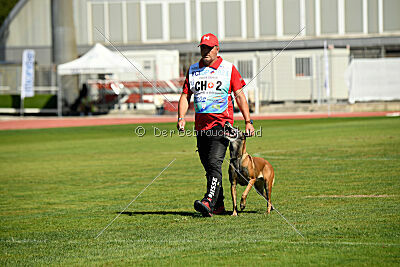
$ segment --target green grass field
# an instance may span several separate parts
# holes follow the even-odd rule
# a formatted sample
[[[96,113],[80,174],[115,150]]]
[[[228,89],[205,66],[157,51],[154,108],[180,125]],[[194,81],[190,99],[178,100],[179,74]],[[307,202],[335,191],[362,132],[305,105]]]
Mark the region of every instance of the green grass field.
[[[175,130],[175,124],[143,125],[148,132],[143,138],[135,135],[136,125],[108,126],[30,130],[0,131],[1,229],[0,233],[1,265],[77,265],[84,264],[119,265],[181,265],[185,264],[206,265],[400,265],[400,120],[396,118],[359,118],[333,119],[258,121],[255,126],[264,128],[262,137],[248,139],[247,148],[249,153],[268,159],[275,168],[276,179],[271,202],[306,238],[300,236],[274,211],[269,215],[265,214],[266,202],[252,190],[249,195],[246,209],[239,217],[221,216],[202,218],[193,209],[193,201],[202,197],[205,189],[204,172],[197,154],[194,137],[154,137],[152,125],[164,130]],[[176,157],[175,162],[96,240],[96,235]],[[224,176],[225,206],[232,211],[226,162],[223,166]],[[238,198],[245,188],[238,187]]]

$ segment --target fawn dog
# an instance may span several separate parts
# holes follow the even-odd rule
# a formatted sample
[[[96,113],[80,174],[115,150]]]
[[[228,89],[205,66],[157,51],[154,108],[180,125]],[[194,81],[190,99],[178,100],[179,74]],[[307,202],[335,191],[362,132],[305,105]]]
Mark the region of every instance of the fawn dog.
[[[275,177],[274,170],[270,163],[265,159],[258,157],[253,157],[246,152],[246,135],[241,131],[233,127],[230,123],[226,123],[224,129],[224,135],[230,142],[230,155],[229,178],[231,185],[231,191],[233,206],[233,212],[232,216],[237,216],[236,185],[247,186],[242,195],[240,205],[241,210],[245,209],[247,196],[252,186],[254,185],[256,190],[267,200],[267,214],[272,210],[271,197],[272,186],[273,186]]]

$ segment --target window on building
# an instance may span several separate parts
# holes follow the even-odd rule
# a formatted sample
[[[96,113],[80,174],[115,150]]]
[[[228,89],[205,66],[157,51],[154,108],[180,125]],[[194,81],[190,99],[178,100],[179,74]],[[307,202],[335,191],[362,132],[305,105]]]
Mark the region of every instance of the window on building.
[[[361,0],[353,0],[349,1],[346,1],[344,10],[345,12],[345,32],[348,33],[359,33],[363,32],[363,1]]]
[[[218,9],[217,2],[210,2],[206,1],[208,2],[201,2],[200,17],[201,15],[201,29],[202,35],[209,32],[218,35],[218,16],[221,14],[218,14]]]
[[[310,77],[311,75],[312,70],[311,59],[310,57],[297,57],[299,58],[295,58],[295,76],[298,77]]]
[[[241,3],[238,1],[231,1],[227,2],[224,2],[225,18],[225,37],[231,38],[232,37],[241,37],[241,20],[244,18],[241,18]]]
[[[276,1],[274,0],[259,0],[259,14],[260,22],[259,20],[260,34],[262,36],[267,36],[276,35]]]
[[[242,78],[247,79],[252,79],[253,77],[253,61],[251,60],[238,60],[238,65],[237,63],[238,70],[242,77]]]
[[[169,30],[171,39],[185,39],[186,37],[186,28],[187,26],[185,20],[185,3],[170,3],[169,6],[169,22],[170,28]]]
[[[306,34],[311,36],[316,34],[315,33],[316,22],[315,19],[315,1],[309,0],[307,0],[306,3],[306,8],[305,12],[306,18]]]
[[[383,21],[384,31],[399,31],[400,29],[400,19],[398,13],[400,9],[400,1],[396,0],[386,0],[384,1],[383,2]]]
[[[99,4],[97,3],[93,3],[92,6],[92,16],[91,18],[93,27],[92,32],[92,39],[94,43],[99,42],[104,42],[105,38],[96,30],[96,28],[100,30],[98,31],[104,32],[105,30],[104,6],[103,2]]]
[[[144,71],[145,70],[150,70],[151,68],[151,61],[147,60],[145,60],[143,64]]]
[[[133,42],[141,40],[141,18],[142,14],[140,12],[140,3],[132,2],[127,2],[126,7],[127,5],[127,15],[128,13],[127,20],[127,35],[128,41],[133,41]]]
[[[321,11],[320,17],[321,21],[321,33],[324,34],[337,34],[338,32],[338,1],[326,0],[321,0],[321,7],[320,5]]]
[[[378,33],[379,31],[379,23],[378,4],[378,0],[368,0],[367,4],[368,10],[368,33]]]
[[[108,9],[109,13],[109,30],[110,40],[113,41],[118,42],[122,42],[123,40],[123,33],[122,8],[122,4],[120,3],[109,3]]]
[[[298,33],[301,27],[300,26],[300,12],[299,12],[301,4],[299,3],[302,1],[294,0],[283,0],[283,32],[285,35],[289,35],[296,34]]]
[[[151,40],[152,39],[162,39],[163,37],[163,33],[162,28],[163,30],[162,21],[162,5],[157,3],[158,4],[148,3],[150,4],[146,4],[146,13],[147,35],[147,39]]]

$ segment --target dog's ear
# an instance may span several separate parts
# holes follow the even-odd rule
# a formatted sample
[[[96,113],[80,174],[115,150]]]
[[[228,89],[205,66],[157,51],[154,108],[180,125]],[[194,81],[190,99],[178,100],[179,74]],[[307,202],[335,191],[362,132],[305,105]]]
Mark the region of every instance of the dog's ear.
[[[233,128],[233,126],[227,121],[226,120],[224,127]]]
[[[236,140],[239,136],[241,134],[242,134],[239,129],[234,127],[228,122],[227,121],[224,125],[224,134],[227,139],[232,142]]]

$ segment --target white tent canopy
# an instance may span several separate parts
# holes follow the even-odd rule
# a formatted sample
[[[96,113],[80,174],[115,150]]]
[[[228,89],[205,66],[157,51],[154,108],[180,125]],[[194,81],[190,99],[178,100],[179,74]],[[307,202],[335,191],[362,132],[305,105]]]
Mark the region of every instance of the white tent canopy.
[[[129,61],[123,56],[119,54],[113,52],[108,49],[101,44],[97,43],[94,47],[81,57],[70,62],[63,64],[59,65],[57,70],[59,75],[89,74],[104,73],[120,73],[135,72],[139,65],[131,60]],[[133,64],[137,67],[135,68],[132,64]]]

